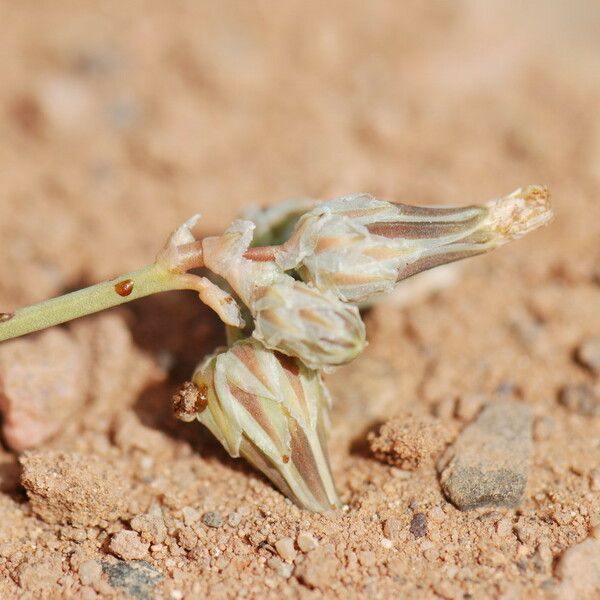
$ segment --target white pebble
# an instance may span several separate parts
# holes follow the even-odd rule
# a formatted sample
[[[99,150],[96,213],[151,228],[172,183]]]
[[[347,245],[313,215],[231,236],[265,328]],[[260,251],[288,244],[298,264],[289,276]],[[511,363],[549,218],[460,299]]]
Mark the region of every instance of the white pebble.
[[[102,568],[99,562],[90,559],[85,561],[80,564],[78,571],[79,575],[82,585],[86,586],[91,584],[95,582],[100,579],[102,572]]]
[[[270,557],[267,562],[268,566],[270,567],[280,575],[285,578],[289,578],[291,576],[293,568],[292,565],[285,563],[276,557]]]
[[[296,557],[296,552],[292,538],[288,537],[285,537],[275,542],[275,547],[278,553],[283,559],[292,562]]]
[[[387,538],[382,538],[381,540],[381,544],[384,548],[389,549],[391,549],[393,546],[393,541]]]
[[[317,548],[319,544],[312,534],[308,532],[300,532],[297,538],[297,542],[298,546],[302,552],[308,552]]]
[[[446,515],[440,506],[436,506],[430,511],[429,516],[433,521],[437,521],[437,522],[441,521],[445,519]]]

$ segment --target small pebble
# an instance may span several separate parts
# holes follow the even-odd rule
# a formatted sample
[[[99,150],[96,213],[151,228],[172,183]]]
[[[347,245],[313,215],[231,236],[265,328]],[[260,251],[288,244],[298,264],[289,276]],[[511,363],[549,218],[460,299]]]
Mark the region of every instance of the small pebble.
[[[96,592],[93,588],[85,586],[80,589],[79,594],[79,598],[82,600],[94,600],[98,597]]]
[[[143,540],[152,543],[162,543],[167,536],[167,528],[164,522],[162,510],[157,504],[153,504],[147,514],[139,514],[131,520],[130,525],[133,530],[139,533]]]
[[[290,537],[285,537],[275,542],[275,547],[279,555],[285,560],[292,562],[296,557],[296,551],[294,547],[294,540]]]
[[[202,516],[202,522],[206,525],[210,527],[217,528],[222,526],[223,522],[223,517],[219,512],[215,511],[209,511]]]
[[[586,340],[580,344],[576,351],[576,357],[579,362],[595,374],[600,374],[600,336],[596,337],[593,337]]]
[[[600,587],[600,539],[588,538],[583,541],[567,549],[558,560],[555,571],[561,581],[559,598],[598,598],[597,592]]]
[[[382,538],[381,541],[382,548],[383,547],[387,549],[390,549],[394,546],[393,541],[387,538]]]
[[[420,540],[419,544],[422,550],[425,551],[429,549],[434,547],[434,545],[432,541],[428,539],[424,539]]]
[[[200,517],[200,513],[195,509],[191,507],[187,506],[182,509],[182,514],[185,525],[189,526],[196,522]]]
[[[402,480],[406,480],[411,478],[412,474],[410,471],[403,470],[399,468],[393,466],[390,470],[390,474],[396,479]]]
[[[439,522],[445,519],[446,515],[443,510],[439,506],[435,506],[430,512],[429,515],[430,519],[434,521]]]
[[[383,532],[386,538],[394,540],[394,539],[398,539],[401,535],[402,525],[401,521],[397,519],[392,517],[387,519],[384,523],[383,528]]]
[[[86,560],[80,564],[78,571],[81,582],[84,586],[90,585],[97,581],[101,577],[102,571],[102,567],[100,563],[94,560]]]
[[[501,537],[506,537],[512,533],[513,526],[509,519],[502,519],[497,522],[495,527],[496,533]]]
[[[228,514],[227,520],[228,524],[232,527],[236,527],[240,524],[242,517],[240,513],[236,512],[232,512]]]
[[[299,532],[297,539],[297,544],[302,552],[308,552],[312,550],[316,549],[319,544],[312,534],[308,532]]]
[[[141,559],[145,557],[149,548],[149,544],[142,542],[138,533],[134,531],[126,531],[124,530],[117,533],[112,536],[109,548],[115,555],[126,560]]]
[[[414,536],[415,538],[419,538],[425,536],[428,530],[427,527],[427,519],[424,513],[419,512],[414,515],[410,525],[410,531]]]
[[[559,402],[569,411],[585,416],[594,416],[600,413],[600,398],[591,385],[585,384],[566,385],[562,388],[559,395]]]
[[[291,576],[293,570],[293,566],[284,562],[276,557],[270,557],[267,562],[268,566],[281,576],[287,579]]]

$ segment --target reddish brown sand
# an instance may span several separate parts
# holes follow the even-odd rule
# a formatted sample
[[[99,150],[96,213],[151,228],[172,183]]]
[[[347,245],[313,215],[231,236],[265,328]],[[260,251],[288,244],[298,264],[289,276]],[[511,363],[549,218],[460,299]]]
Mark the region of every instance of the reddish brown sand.
[[[205,353],[222,340],[217,319],[189,293],[167,294],[76,323],[51,336],[33,336],[10,352],[1,347],[0,378],[10,383],[2,403],[33,401],[25,422],[35,430],[17,431],[8,420],[0,456],[0,598],[124,598],[127,590],[137,598],[595,598],[600,588],[600,410],[598,338],[600,331],[600,49],[598,2],[475,2],[341,2],[128,2],[80,3],[3,2],[0,44],[0,311],[4,312],[151,262],[168,232],[194,212],[203,212],[205,232],[221,229],[248,203],[263,204],[294,196],[325,197],[362,190],[405,203],[474,203],[534,182],[550,184],[557,215],[552,226],[508,247],[460,266],[454,284],[412,301],[388,299],[366,314],[370,345],[363,357],[329,377],[335,399],[330,460],[345,508],[320,516],[297,509],[243,462],[231,460],[199,424],[175,421],[170,398]],[[445,500],[435,464],[443,444],[428,441],[427,431],[451,442],[489,400],[501,396],[526,404],[533,414],[533,456],[522,504],[517,509],[486,507],[462,513]],[[366,438],[387,420],[409,414],[404,427],[396,419],[384,430],[375,459]],[[35,447],[19,456],[8,447]]]

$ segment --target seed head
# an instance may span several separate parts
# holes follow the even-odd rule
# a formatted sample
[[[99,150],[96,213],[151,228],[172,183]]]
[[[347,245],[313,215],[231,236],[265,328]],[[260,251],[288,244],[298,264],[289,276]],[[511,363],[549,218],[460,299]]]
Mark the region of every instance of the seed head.
[[[218,352],[204,361],[195,372],[193,380],[205,402],[196,416],[214,434],[232,457],[242,456],[262,472],[285,494],[303,508],[315,511],[332,510],[340,505],[328,463],[326,441],[329,428],[329,410],[330,398],[319,373],[309,369],[300,361],[267,349],[257,340],[247,339],[235,343],[229,350]]]

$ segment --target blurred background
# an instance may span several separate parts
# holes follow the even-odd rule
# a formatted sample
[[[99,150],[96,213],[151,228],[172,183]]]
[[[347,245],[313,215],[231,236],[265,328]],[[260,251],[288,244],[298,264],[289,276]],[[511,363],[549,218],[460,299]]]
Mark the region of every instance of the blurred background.
[[[321,198],[361,191],[408,203],[476,203],[534,181],[552,185],[560,219],[535,247],[546,256],[545,265],[557,270],[566,259],[589,271],[598,258],[600,151],[600,5],[596,2],[410,1],[337,2],[205,1],[8,2],[0,1],[0,138],[0,304],[9,308],[51,296],[80,283],[106,278],[148,262],[171,229],[194,212],[202,212],[205,231],[221,229],[247,204],[261,205],[300,195]]]

